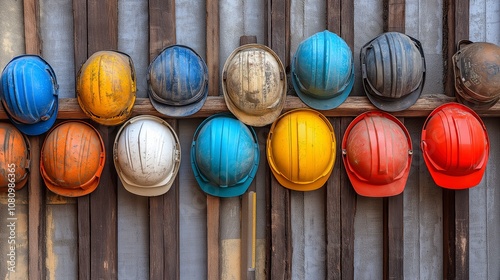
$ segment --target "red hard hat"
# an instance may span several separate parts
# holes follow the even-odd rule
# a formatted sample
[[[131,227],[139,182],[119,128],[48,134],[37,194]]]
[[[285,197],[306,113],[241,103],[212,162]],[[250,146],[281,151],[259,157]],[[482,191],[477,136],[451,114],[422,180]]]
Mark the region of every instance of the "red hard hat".
[[[412,154],[412,144],[410,136],[407,130],[399,120],[390,114],[380,111],[370,111],[360,115],[353,120],[348,127],[344,135],[342,143],[342,156],[347,174],[355,190],[359,195],[371,197],[384,197],[398,195],[404,190],[411,166]]]
[[[426,165],[435,183],[441,187],[451,189],[464,189],[473,187],[479,184],[484,173],[487,164],[489,153],[489,140],[486,128],[478,115],[471,109],[461,104],[455,103],[447,103],[436,108],[428,117],[422,130],[421,147]]]

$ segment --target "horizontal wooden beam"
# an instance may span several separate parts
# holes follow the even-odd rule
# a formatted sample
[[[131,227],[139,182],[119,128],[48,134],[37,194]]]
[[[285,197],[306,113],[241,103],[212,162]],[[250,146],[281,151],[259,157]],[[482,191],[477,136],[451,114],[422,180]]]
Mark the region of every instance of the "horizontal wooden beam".
[[[456,100],[454,97],[449,97],[443,94],[437,95],[427,95],[421,98],[411,107],[403,111],[391,113],[395,116],[400,117],[426,117],[432,110],[441,105],[448,102],[452,102]],[[353,117],[367,111],[376,109],[365,96],[351,96],[337,108],[325,111],[321,111],[326,117]],[[76,98],[59,98],[59,104],[58,119],[86,119],[88,118],[80,108]],[[216,113],[229,111],[222,96],[208,96],[207,100],[202,108],[195,114],[187,118],[207,117]],[[154,109],[148,98],[137,98],[133,110],[133,116],[147,114],[162,117],[166,117]],[[308,108],[298,97],[289,95],[286,100],[283,111],[284,112],[297,108]],[[489,109],[475,111],[482,117],[500,117],[500,102],[499,102]],[[0,120],[7,119],[5,111],[0,106]]]

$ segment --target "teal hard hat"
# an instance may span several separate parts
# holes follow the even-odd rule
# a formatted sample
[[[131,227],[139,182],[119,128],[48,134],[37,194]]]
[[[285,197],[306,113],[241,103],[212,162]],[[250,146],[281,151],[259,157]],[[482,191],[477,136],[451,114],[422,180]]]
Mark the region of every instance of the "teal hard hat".
[[[191,147],[191,164],[194,175],[201,189],[206,193],[213,196],[222,197],[232,197],[239,196],[245,193],[254,178],[258,168],[260,155],[258,142],[256,134],[252,127],[246,125],[230,114],[225,113],[221,113],[212,116],[204,120],[195,131]]]
[[[329,110],[337,107],[345,101],[352,89],[354,82],[354,64],[352,52],[346,42],[336,34],[326,30],[317,33],[306,39],[300,43],[294,56],[291,66],[291,72],[292,83],[296,93],[303,102],[310,107],[319,110]]]
[[[58,86],[55,73],[50,65],[38,55],[22,55],[12,59],[5,67],[2,73],[1,80],[0,96],[3,107],[12,123],[22,132],[27,135],[39,135],[48,131],[53,125],[56,119],[58,108]]]
[[[208,93],[208,70],[205,61],[192,49],[186,46],[180,45],[173,45],[162,50],[149,66],[147,79],[148,81],[148,92],[151,103],[156,110],[164,115],[174,117],[182,117],[191,115],[199,111],[206,101]]]
[[[374,106],[381,110],[392,112],[405,110],[414,104],[420,96],[425,82],[425,59],[421,43],[417,40],[405,34],[397,32],[387,32],[378,36],[370,41],[362,47],[360,54],[363,87],[368,98]]]

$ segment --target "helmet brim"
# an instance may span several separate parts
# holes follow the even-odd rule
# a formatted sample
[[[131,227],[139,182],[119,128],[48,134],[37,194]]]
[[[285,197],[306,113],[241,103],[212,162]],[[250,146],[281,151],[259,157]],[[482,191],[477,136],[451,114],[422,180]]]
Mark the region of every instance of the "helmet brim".
[[[423,157],[430,174],[434,181],[437,186],[447,189],[459,190],[471,188],[477,186],[481,181],[485,172],[486,164],[482,168],[472,173],[465,175],[450,176],[441,172],[434,168],[432,163],[429,160],[426,151],[423,151]]]
[[[363,86],[365,90],[366,95],[371,103],[376,107],[381,110],[388,112],[396,112],[400,111],[405,110],[414,105],[419,98],[421,94],[421,88],[403,97],[392,100],[384,99],[370,93],[370,92],[366,87],[365,83],[363,81]]]
[[[129,184],[123,180],[120,180],[120,181],[125,189],[129,192],[136,195],[149,197],[158,196],[162,195],[168,192],[172,186],[175,180],[173,180],[165,185],[164,186],[156,187],[139,187]]]
[[[401,194],[404,190],[406,184],[410,169],[408,167],[402,178],[394,181],[387,184],[376,185],[367,183],[367,182],[359,180],[357,176],[351,172],[346,168],[346,171],[352,185],[357,194],[362,196],[369,197],[388,197],[397,195]],[[345,157],[344,159],[344,165],[345,163]]]
[[[296,191],[313,191],[318,189],[325,185],[333,170],[333,167],[332,169],[329,173],[315,181],[311,183],[307,184],[300,184],[294,183],[290,181],[283,176],[272,168],[271,169],[271,170],[273,174],[276,179],[283,187]]]
[[[325,99],[321,99],[315,98],[301,91],[298,82],[296,79],[295,75],[291,74],[292,84],[299,98],[308,106],[314,109],[319,110],[328,110],[336,108],[342,104],[346,100],[352,89],[354,84],[354,65],[352,67],[349,83],[345,89],[340,93],[333,98]]]
[[[86,189],[78,188],[73,189],[60,187],[53,184],[47,180],[44,179],[45,184],[49,190],[56,194],[67,197],[79,197],[84,196],[91,193],[98,187],[99,183],[99,178],[96,178],[94,182],[87,188]]]
[[[225,102],[230,112],[234,114],[240,121],[248,125],[256,127],[262,127],[269,124],[273,123],[280,115],[284,106],[284,101],[286,97],[286,90],[285,95],[279,106],[274,110],[265,114],[259,115],[252,115],[247,113],[243,111],[235,105],[229,97],[224,94]]]
[[[23,133],[27,135],[34,136],[40,135],[48,131],[54,124],[56,120],[58,111],[58,102],[56,99],[55,104],[56,107],[53,113],[50,117],[50,118],[45,121],[41,121],[33,124],[24,124],[19,122],[15,120],[8,114],[7,115],[11,122]]]
[[[208,84],[205,85],[204,93],[201,99],[194,103],[183,105],[177,106],[164,104],[157,101],[149,94],[150,88],[148,94],[150,101],[155,109],[160,113],[166,116],[171,117],[186,117],[194,114],[198,112],[203,106],[208,96]]]

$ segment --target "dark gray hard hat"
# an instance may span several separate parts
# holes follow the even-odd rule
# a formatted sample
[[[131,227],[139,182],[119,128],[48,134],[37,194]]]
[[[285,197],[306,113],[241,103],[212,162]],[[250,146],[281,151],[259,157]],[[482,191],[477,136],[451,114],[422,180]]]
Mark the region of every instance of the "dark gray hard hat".
[[[362,72],[362,77],[363,87],[367,96],[373,105],[382,110],[392,112],[405,110],[414,104],[420,96],[425,80],[425,60],[422,47],[419,41],[407,35],[397,32],[387,32],[378,36],[363,46],[360,53]]]

